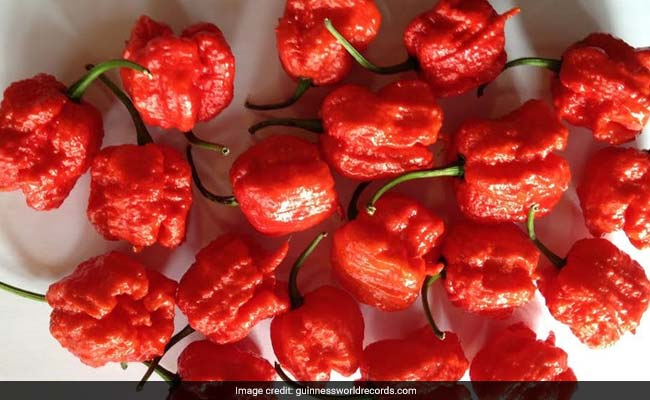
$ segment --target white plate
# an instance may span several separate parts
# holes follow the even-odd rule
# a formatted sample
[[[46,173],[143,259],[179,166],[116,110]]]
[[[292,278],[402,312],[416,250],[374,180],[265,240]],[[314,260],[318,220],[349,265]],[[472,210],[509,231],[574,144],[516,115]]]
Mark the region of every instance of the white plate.
[[[44,71],[70,83],[82,73],[84,64],[118,57],[136,19],[142,13],[171,24],[177,31],[190,24],[203,20],[215,23],[223,30],[237,58],[236,95],[232,105],[216,119],[195,129],[200,136],[225,142],[233,149],[232,157],[226,158],[196,150],[204,181],[216,191],[228,192],[227,171],[234,158],[253,142],[245,128],[264,115],[245,110],[242,105],[249,94],[257,101],[280,99],[292,92],[293,84],[281,69],[275,49],[274,27],[283,10],[282,0],[183,0],[25,0],[0,2],[0,87]],[[49,283],[71,272],[79,262],[113,248],[128,251],[126,244],[104,241],[87,221],[85,213],[89,180],[86,174],[60,209],[52,212],[37,212],[27,208],[20,193],[0,193],[0,280],[44,293]],[[593,31],[609,31],[637,47],[650,45],[650,32],[647,28],[650,3],[644,0],[532,0],[516,2],[496,0],[491,1],[500,13],[517,4],[523,12],[507,23],[507,46],[509,58],[534,55],[558,57],[566,46]],[[457,328],[470,359],[484,342],[486,334],[517,320],[525,320],[543,338],[551,329],[557,334],[557,344],[569,353],[569,362],[580,380],[650,380],[650,317],[647,313],[636,335],[627,335],[613,347],[605,350],[590,350],[578,342],[566,327],[552,320],[539,298],[506,321],[492,321],[468,315],[450,306],[439,286],[431,295],[434,310],[443,328]],[[117,364],[95,369],[83,365],[48,335],[49,307],[0,292],[0,380],[138,380],[145,368],[135,363],[123,372]],[[233,230],[252,232],[238,210],[210,204],[197,195],[191,214],[187,242],[173,253],[156,246],[134,256],[177,280],[192,262],[194,253],[222,232]],[[548,72],[522,68],[505,73],[480,101],[471,94],[442,102],[446,112],[445,129],[452,130],[466,116],[498,116],[518,106],[525,98],[540,97],[548,99]],[[405,56],[400,34],[411,18],[430,7],[432,0],[378,1],[384,17],[380,34],[369,51],[369,58],[385,64],[402,61]],[[539,234],[559,253],[563,255],[574,240],[587,235],[573,187],[551,216],[539,222]],[[395,337],[425,323],[418,303],[407,311],[389,314],[363,307],[366,318],[366,343],[382,338]],[[136,141],[129,116],[110,94],[96,86],[86,98],[101,109],[105,118],[105,146]],[[598,148],[586,130],[572,128],[568,153],[576,183],[581,177],[584,160]],[[303,272],[300,284],[303,290],[311,290],[330,280],[327,244],[322,246]],[[263,114],[315,117],[320,101],[329,88],[312,90],[300,105],[290,110]],[[280,276],[285,278],[291,262],[318,230],[332,230],[339,222],[333,218],[327,225],[293,236],[291,256],[280,269]],[[401,188],[440,210],[438,185],[418,183]],[[615,243],[650,270],[650,252],[634,251],[623,235],[615,234]],[[275,359],[268,340],[268,320],[257,327],[252,335],[270,361]],[[348,80],[377,86],[396,77],[380,78],[357,68]],[[155,139],[183,148],[183,140],[179,133],[154,131]],[[176,356],[183,345],[178,345],[162,363],[174,370]],[[353,185],[339,182],[343,200],[347,202]],[[637,146],[647,148],[648,134],[638,139]],[[279,239],[265,239],[269,246],[277,244]],[[179,316],[178,329],[185,323]]]

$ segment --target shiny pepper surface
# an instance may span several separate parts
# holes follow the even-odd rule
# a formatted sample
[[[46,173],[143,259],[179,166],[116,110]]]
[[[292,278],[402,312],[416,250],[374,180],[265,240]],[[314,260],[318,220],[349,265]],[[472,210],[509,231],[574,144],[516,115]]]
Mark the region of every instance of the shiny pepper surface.
[[[195,262],[181,278],[177,294],[177,302],[180,309],[187,317],[192,328],[206,336],[213,342],[222,344],[235,342],[244,339],[257,323],[287,310],[289,306],[288,295],[280,288],[276,288],[275,270],[285,257],[288,250],[288,243],[284,243],[279,249],[269,252],[259,247],[251,238],[236,234],[225,234],[216,239],[198,253]]]
[[[471,222],[461,222],[453,227],[445,239],[442,249],[442,255],[446,261],[444,284],[451,302],[467,311],[496,318],[505,318],[512,314],[514,308],[524,305],[533,299],[536,288],[534,283],[539,256],[539,252],[525,234],[513,224],[479,224]]]
[[[135,62],[148,68],[154,74],[151,79],[144,75],[125,70],[121,72],[123,83],[145,123],[165,129],[175,128],[183,132],[191,131],[196,123],[210,120],[219,114],[232,101],[234,90],[235,60],[230,48],[221,31],[214,24],[204,23],[193,25],[184,30],[180,37],[176,37],[169,26],[155,21],[146,16],[140,16],[124,49],[124,58]]]
[[[104,134],[101,114],[92,106],[82,101],[76,102],[70,99],[66,93],[67,87],[51,75],[39,74],[32,78],[14,83],[6,89],[0,108],[0,191],[10,191],[21,190],[24,194],[28,205],[37,210],[49,210],[58,208],[69,194],[78,179],[89,167],[93,157],[99,150]]]
[[[328,17],[346,39],[361,50],[367,47],[377,35],[381,21],[381,15],[373,0],[287,0],[284,15],[279,21],[276,31],[277,46],[281,62],[286,72],[294,79],[304,78],[311,79],[312,83],[317,86],[333,84],[342,80],[351,68],[352,60],[343,47],[328,32],[323,23]]]
[[[385,86],[376,94],[359,85],[345,85],[331,92],[324,101],[321,111],[325,133],[320,139],[321,148],[326,159],[340,174],[350,179],[371,180],[395,176],[408,171],[417,170],[431,167],[433,163],[433,153],[426,147],[436,142],[442,122],[442,111],[436,102],[432,92],[424,82],[416,80],[401,80]]]
[[[404,41],[409,55],[417,59],[421,76],[430,84],[437,97],[448,97],[463,93],[491,81],[499,75],[506,62],[504,27],[506,20],[519,12],[518,7],[499,16],[487,0],[439,0],[433,9],[422,14],[411,21],[404,33]]]
[[[207,340],[194,341],[186,347],[178,358],[178,373],[184,382],[198,381],[202,382],[219,381],[272,381],[276,375],[275,371],[269,362],[241,343],[222,345],[215,344]]]
[[[650,115],[650,51],[637,51],[622,40],[607,34],[595,33],[570,47],[563,55],[560,73],[553,81],[552,88],[555,106],[560,117],[574,125],[586,127],[592,131],[596,140],[614,144],[619,144],[632,141],[640,132],[646,124]]]
[[[94,160],[91,169],[91,187],[87,213],[90,220],[99,232],[108,240],[125,240],[137,248],[153,245],[157,242],[166,247],[172,248],[181,244],[185,238],[187,216],[192,202],[191,173],[189,165],[177,151],[169,147],[155,144],[148,144],[144,146],[128,145],[113,146],[103,149]]]
[[[383,340],[370,344],[364,349],[361,367],[361,375],[363,380],[372,381],[443,381],[452,382],[461,379],[469,365],[456,334],[447,332],[444,340],[437,339],[429,324],[411,333],[405,339],[393,339]]]
[[[650,247],[650,156],[648,152],[631,148],[623,148],[607,147],[595,153],[587,164],[583,180],[577,189],[586,224],[592,234],[597,236],[623,229],[633,245],[640,249]]]
[[[331,256],[334,273],[345,288],[349,291],[361,302],[386,311],[395,311],[409,307],[418,297],[426,274],[435,274],[432,270],[437,260],[437,247],[441,241],[444,230],[443,221],[417,201],[405,196],[389,193],[377,202],[377,212],[373,217],[361,212],[358,218],[339,228],[334,235]]]
[[[464,215],[473,220],[483,222],[506,222],[525,221],[531,204],[539,204],[539,216],[547,215],[559,201],[570,182],[570,168],[565,159],[553,153],[554,150],[564,150],[567,144],[568,132],[549,107],[539,100],[530,100],[518,109],[503,117],[493,120],[471,120],[463,124],[456,136],[455,152],[465,158],[464,179],[457,184],[456,193],[458,204]]]
[[[568,365],[568,356],[565,351],[555,346],[555,338],[552,332],[545,341],[537,340],[536,334],[522,323],[517,323],[494,335],[476,355],[470,366],[470,376],[479,399],[500,399],[504,400],[527,399],[547,399],[568,400],[572,398],[576,379],[572,369]],[[493,383],[497,381],[508,382],[501,384]],[[557,383],[547,383],[553,380]]]
[[[576,337],[591,348],[600,348],[609,346],[617,342],[622,335],[628,331],[634,333],[650,301],[650,282],[641,266],[607,240],[598,238],[578,240],[567,254],[566,265],[553,277],[548,282],[544,282],[540,288],[550,312],[559,321],[568,325]]]
[[[145,361],[161,355],[174,330],[174,294],[178,284],[155,271],[151,270],[125,255],[116,251],[88,260],[79,265],[72,274],[51,285],[46,294],[47,301],[53,309],[50,322],[50,332],[61,345],[89,366],[99,367],[109,362],[130,362]]]
[[[358,305],[350,295],[339,289],[329,286],[324,286],[304,296],[304,303],[298,308],[276,317],[271,324],[271,339],[274,351],[280,363],[300,381],[329,381],[330,372],[334,370],[345,376],[350,376],[357,370],[362,351],[364,332],[364,321]]]
[[[305,230],[320,223],[339,210],[338,196],[334,187],[334,180],[327,164],[322,160],[317,146],[306,141],[292,136],[271,136],[257,143],[241,155],[234,163],[230,172],[230,179],[235,196],[243,213],[256,230],[267,235],[284,235]]]

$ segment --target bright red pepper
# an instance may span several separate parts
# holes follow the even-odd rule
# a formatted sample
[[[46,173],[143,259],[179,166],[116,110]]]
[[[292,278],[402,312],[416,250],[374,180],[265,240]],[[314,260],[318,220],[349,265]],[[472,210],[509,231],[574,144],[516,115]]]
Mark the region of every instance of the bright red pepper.
[[[650,301],[650,282],[641,266],[607,240],[598,238],[578,240],[570,250],[566,258],[566,263],[559,271],[540,286],[550,312],[559,321],[568,325],[579,340],[592,348],[600,348],[612,345],[618,341],[623,334],[630,332],[634,333]]]
[[[437,248],[441,241],[444,230],[444,223],[440,218],[417,201],[405,196],[390,193],[377,203],[377,208],[382,211],[373,217],[363,213],[356,219],[340,227],[334,235],[331,256],[333,271],[343,286],[361,302],[389,312],[409,307],[417,298],[426,274],[436,274],[432,270],[437,264]]]
[[[112,146],[103,149],[94,159],[91,170],[91,187],[87,213],[91,222],[104,237],[110,240],[124,240],[139,248],[153,245],[157,242],[166,247],[174,248],[181,244],[185,238],[187,216],[192,202],[191,173],[189,165],[177,151],[164,145],[148,144],[144,146],[128,145]]]
[[[168,25],[157,22],[146,16],[141,16],[133,29],[124,51],[124,58],[134,61],[150,69],[154,76],[152,80],[128,71],[121,72],[123,84],[146,123],[166,129],[174,128],[184,132],[192,130],[196,123],[211,120],[232,102],[234,90],[235,60],[230,48],[221,31],[214,24],[200,23],[186,28],[178,38]]]
[[[545,341],[537,340],[536,334],[522,323],[510,326],[494,335],[476,355],[472,361],[470,368],[470,375],[473,382],[473,386],[480,399],[562,399],[569,400],[574,392],[576,378],[572,370],[568,365],[568,356],[565,351],[555,346],[555,338],[552,332]],[[540,381],[569,381],[566,383],[544,384]],[[500,385],[489,381],[505,381],[510,382]]]
[[[445,381],[449,382],[461,379],[469,365],[458,338],[454,333],[446,332],[444,341],[437,338],[430,326],[427,325],[412,332],[402,339],[391,339],[378,341],[369,345],[364,349],[361,365],[361,376],[363,380],[374,381]]]
[[[212,341],[219,344],[231,343],[244,339],[259,321],[272,317],[287,310],[289,306],[288,296],[283,288],[277,287],[274,272],[286,256],[288,249],[288,241],[275,251],[265,251],[249,237],[237,234],[225,234],[214,240],[197,254],[195,263],[190,267],[180,280],[176,297],[178,306],[187,317],[192,328],[206,336]]]
[[[178,372],[183,382],[203,381],[201,382],[220,381],[272,381],[276,374],[272,365],[260,356],[253,349],[249,348],[242,343],[222,345],[215,344],[207,340],[194,341],[186,347],[178,358]]]
[[[14,83],[6,89],[0,109],[0,191],[10,191],[21,190],[24,194],[28,205],[37,210],[49,210],[58,208],[69,194],[79,177],[86,172],[95,154],[99,151],[104,134],[101,114],[96,108],[84,102],[71,99],[66,92],[67,87],[51,75],[39,74],[32,78]]]
[[[230,179],[234,193],[242,212],[255,229],[267,235],[284,235],[305,230],[322,222],[340,209],[338,196],[334,188],[334,180],[327,164],[322,160],[317,146],[299,138],[284,135],[269,137],[259,142],[240,155],[230,170]]]
[[[404,33],[404,41],[409,55],[417,59],[420,73],[431,86],[438,97],[448,97],[463,93],[491,81],[499,75],[506,62],[504,25],[507,19],[519,13],[519,8],[515,8],[499,16],[487,0],[439,0],[432,10],[423,13],[411,21]]]
[[[567,144],[568,131],[544,102],[537,100],[530,100],[516,110],[498,119],[492,120],[472,120],[464,123],[456,135],[454,153],[462,155],[465,161],[464,170],[464,179],[456,184],[456,196],[459,207],[465,216],[476,221],[489,222],[510,222],[526,220],[529,207],[533,204],[540,204],[538,215],[547,215],[559,201],[564,191],[568,189],[570,182],[570,169],[566,160],[552,152],[564,150]]]
[[[49,331],[60,344],[87,365],[98,367],[110,362],[126,362],[145,361],[162,354],[166,345],[173,333],[176,283],[125,255],[117,252],[113,252],[87,260],[80,264],[73,273],[50,286],[45,296],[52,309]]]
[[[400,80],[384,87],[375,94],[366,88],[358,85],[347,85],[337,88],[327,96],[322,105],[321,114],[325,134],[320,137],[320,143],[323,154],[330,165],[347,178],[361,180],[372,180],[394,176],[404,172],[432,167],[433,155],[428,147],[436,142],[442,122],[442,112],[431,91],[424,82],[416,80]]]
[[[314,86],[334,84],[342,80],[351,68],[352,60],[345,50],[328,32],[323,23],[324,18],[330,18],[346,38],[361,49],[367,47],[377,34],[381,21],[381,15],[373,0],[287,0],[284,13],[276,29],[277,48],[283,68],[294,79],[309,79]]]
[[[623,229],[633,245],[640,249],[650,247],[650,156],[648,152],[631,148],[623,148],[607,147],[594,154],[586,165],[584,178],[577,190],[587,227],[594,236],[598,236],[618,230]]]
[[[361,356],[364,333],[364,321],[358,305],[348,293],[331,286],[324,286],[304,295],[304,304],[294,310],[277,316],[271,323],[271,339],[274,351],[280,363],[300,381],[329,381],[330,372],[334,370],[345,376],[351,375],[357,370]]]
[[[522,231],[512,224],[479,224],[466,221],[452,227],[442,246],[442,255],[446,262],[444,284],[451,302],[467,311],[496,318],[505,318],[511,315],[514,309],[527,303],[533,299],[536,290],[535,281],[537,277],[536,270],[539,258],[539,252]]]
[[[271,340],[274,351],[280,363],[300,381],[329,381],[331,371],[334,370],[346,376],[352,375],[358,368],[363,348],[364,328],[364,320],[358,305],[348,293],[331,286],[322,286],[302,297],[297,285],[298,274],[306,259],[327,234],[321,232],[298,258],[291,271],[289,283],[289,291],[291,299],[291,311],[275,317],[271,324]]]
[[[650,115],[650,63],[647,57],[650,51],[635,49],[622,40],[605,33],[593,33],[570,47],[563,53],[559,75],[553,79],[552,89],[555,106],[559,115],[571,124],[588,128],[592,131],[596,140],[614,144],[620,144],[634,140],[646,124]]]

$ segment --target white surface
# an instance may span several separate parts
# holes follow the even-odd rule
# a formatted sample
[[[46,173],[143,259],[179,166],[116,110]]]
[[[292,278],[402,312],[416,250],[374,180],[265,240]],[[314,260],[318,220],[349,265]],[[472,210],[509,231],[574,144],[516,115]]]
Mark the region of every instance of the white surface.
[[[0,2],[0,87],[40,72],[50,72],[69,84],[82,73],[84,64],[118,57],[137,17],[144,13],[171,24],[177,31],[190,24],[203,20],[217,24],[224,32],[237,58],[236,95],[232,105],[217,119],[196,129],[198,135],[227,143],[233,151],[230,158],[195,150],[204,182],[216,191],[228,192],[227,171],[234,158],[253,142],[245,128],[265,115],[287,115],[316,116],[320,101],[329,88],[312,90],[300,105],[290,110],[260,114],[242,108],[247,95],[258,101],[280,99],[292,92],[293,84],[281,69],[275,49],[274,28],[283,8],[282,0],[184,0],[6,0]],[[85,175],[60,210],[43,213],[28,209],[20,193],[0,193],[0,280],[44,293],[48,284],[69,273],[84,259],[115,248],[128,251],[126,244],[104,241],[87,221],[85,214],[89,179]],[[523,12],[507,23],[507,47],[510,58],[535,55],[557,57],[566,46],[593,31],[609,31],[638,47],[650,45],[650,32],[647,28],[650,2],[643,0],[529,0],[517,2],[497,0],[491,1],[500,13],[518,3]],[[524,320],[544,338],[550,329],[556,332],[558,345],[569,353],[569,361],[580,380],[650,380],[650,317],[647,313],[636,335],[626,335],[616,346],[605,350],[589,350],[573,337],[568,328],[552,320],[540,299],[520,310],[508,321],[492,321],[472,316],[450,306],[439,285],[430,296],[441,327],[458,331],[469,359],[484,342],[485,334],[517,320]],[[117,364],[98,369],[87,368],[49,336],[49,307],[0,292],[0,380],[138,380],[145,368],[133,363],[125,372]],[[177,280],[193,260],[193,253],[226,230],[252,231],[237,210],[210,204],[197,195],[191,214],[187,243],[173,252],[157,247],[144,250],[135,257]],[[498,116],[516,107],[521,101],[533,97],[548,98],[548,72],[522,68],[505,73],[480,101],[471,94],[441,102],[446,112],[445,131],[452,131],[465,116]],[[384,17],[379,37],[368,52],[369,58],[385,64],[404,60],[401,32],[411,18],[431,6],[432,0],[378,0]],[[551,247],[563,255],[575,239],[587,235],[573,187],[551,216],[540,221],[538,231]],[[425,323],[418,303],[408,311],[389,314],[363,307],[366,318],[366,343],[388,337],[396,337]],[[97,85],[86,97],[104,112],[106,135],[104,146],[136,141],[131,122],[124,108]],[[585,130],[572,128],[568,152],[575,183],[580,180],[584,160],[598,147]],[[330,280],[327,257],[329,243],[321,247],[301,276],[301,288],[311,290]],[[399,189],[416,195],[437,210],[441,210],[445,194],[437,184],[416,183]],[[334,218],[322,227],[293,236],[291,255],[280,269],[280,277],[286,277],[291,262],[318,230],[331,230],[340,222]],[[253,336],[269,360],[275,360],[268,339],[268,320],[256,327]],[[614,235],[617,244],[650,270],[650,252],[634,251],[623,235]],[[397,77],[378,78],[357,68],[348,80],[378,86]],[[155,140],[171,143],[182,150],[183,141],[177,132],[161,134],[154,129]],[[175,359],[182,346],[178,345],[162,364],[175,370]],[[352,186],[339,180],[342,198],[347,204]],[[637,143],[647,148],[648,134]],[[278,239],[266,239],[270,246],[278,243]],[[184,325],[179,316],[177,330]]]

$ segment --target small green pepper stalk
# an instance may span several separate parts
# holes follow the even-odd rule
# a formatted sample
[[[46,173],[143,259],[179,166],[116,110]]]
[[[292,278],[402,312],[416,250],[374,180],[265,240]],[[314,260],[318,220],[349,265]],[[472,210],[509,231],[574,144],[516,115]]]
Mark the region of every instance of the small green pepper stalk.
[[[303,297],[298,288],[297,281],[298,275],[307,258],[310,256],[323,239],[327,237],[328,233],[326,232],[320,233],[298,257],[292,267],[289,279],[289,290],[291,306],[292,311],[303,305],[304,301]]]
[[[566,263],[566,259],[562,258],[553,252],[544,245],[537,237],[535,231],[534,223],[535,217],[535,213],[539,210],[539,206],[536,204],[530,208],[527,218],[526,226],[528,235],[530,239],[540,251],[542,253],[549,259],[549,261],[559,269],[561,269]]]
[[[186,154],[187,160],[191,168],[192,177],[195,185],[199,191],[204,197],[212,202],[230,207],[237,207],[239,204],[234,196],[230,195],[230,196],[217,195],[210,191],[205,187],[201,181],[199,176],[198,171],[195,165],[192,153],[192,146],[187,146],[186,150]]]
[[[538,67],[547,69],[555,73],[555,74],[559,74],[561,67],[562,60],[536,57],[524,57],[522,58],[515,59],[506,63],[502,71],[502,72],[510,68],[522,65]],[[477,92],[477,97],[482,97],[488,84],[490,83],[486,83],[478,87]]]
[[[294,104],[306,93],[308,89],[314,87],[312,80],[308,78],[299,78],[296,88],[293,95],[289,99],[277,103],[265,104],[255,104],[247,100],[245,103],[245,107],[249,109],[256,110],[273,110],[285,108],[290,106]]]
[[[107,61],[92,67],[85,76],[84,76],[68,88],[67,94],[70,99],[77,102],[80,101],[88,88],[96,79],[101,77],[102,75],[110,70],[118,68],[128,68],[145,74],[151,80],[153,77],[152,73],[146,68],[134,62],[122,59],[113,60]]]
[[[432,276],[430,275],[426,277],[423,283],[421,290],[421,299],[427,321],[438,339],[443,340],[445,339],[445,333],[438,328],[432,315],[429,303],[428,297],[428,293],[431,287],[437,280],[442,278],[444,271],[437,274]]]

